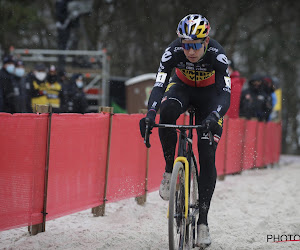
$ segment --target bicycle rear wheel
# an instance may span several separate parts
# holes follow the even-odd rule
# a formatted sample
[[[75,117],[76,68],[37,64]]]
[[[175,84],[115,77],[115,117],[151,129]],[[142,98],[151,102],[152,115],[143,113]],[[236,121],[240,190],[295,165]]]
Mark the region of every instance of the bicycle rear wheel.
[[[170,186],[169,212],[169,224],[168,222],[169,230],[169,249],[173,250],[176,249],[183,249],[185,245],[186,220],[184,215],[185,213],[185,172],[183,163],[177,162],[173,168]]]

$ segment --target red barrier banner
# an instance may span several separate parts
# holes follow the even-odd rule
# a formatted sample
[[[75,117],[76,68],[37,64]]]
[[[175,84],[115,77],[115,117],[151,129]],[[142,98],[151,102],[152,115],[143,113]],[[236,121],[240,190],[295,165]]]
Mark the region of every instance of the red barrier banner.
[[[161,144],[159,136],[158,129],[154,128],[151,135],[150,139],[151,147],[149,150],[149,161],[148,182],[148,189],[151,193],[151,191],[156,191],[159,187],[165,171],[165,161]],[[156,123],[159,123],[159,114],[156,118]]]
[[[279,161],[280,156],[281,152],[281,148],[282,132],[282,124],[280,123],[275,123],[275,142],[276,140],[275,145],[276,145],[275,148],[273,158],[274,156],[273,161],[273,163],[278,163]]]
[[[268,147],[272,147],[272,145],[268,145],[267,141],[268,141],[266,134],[267,132],[268,134],[267,123],[261,122],[257,122],[257,130],[256,139],[257,137],[256,146],[256,160],[254,166],[257,167],[261,167],[265,166],[267,157],[266,152],[266,151]]]
[[[46,158],[46,147],[48,120],[48,114],[13,114],[0,113],[0,181],[0,231],[18,227],[42,223],[42,218],[44,187],[44,178]]]
[[[265,165],[267,165],[273,163],[273,155],[275,154],[276,150],[276,141],[275,137],[276,133],[276,124],[273,122],[269,122],[265,124],[266,129],[265,132],[266,136],[265,134],[266,139],[264,143],[263,143],[265,146]]]
[[[108,140],[109,128],[109,114],[53,114],[52,119],[50,147],[49,176],[48,189],[47,214],[47,220],[49,220],[65,215],[100,205],[103,201],[104,193],[106,164]]]
[[[146,149],[139,131],[139,120],[146,115],[140,114],[134,114],[130,115],[122,114],[114,114],[112,124],[111,146],[110,151],[109,166],[108,183],[107,196],[108,202],[112,202],[127,198],[140,196],[145,193],[146,162]]]
[[[215,162],[217,173],[218,176],[225,175],[226,169],[226,152],[227,134],[228,124],[228,120],[227,118],[223,120],[223,130],[220,141],[219,141],[216,152],[216,158]]]
[[[246,121],[241,119],[228,119],[227,137],[226,144],[227,142],[226,148],[227,146],[226,161],[226,174],[238,173],[242,171],[243,162],[244,138],[245,125]]]
[[[259,122],[252,120],[248,120],[246,121],[245,130],[244,144],[243,161],[243,170],[253,168],[255,164],[256,152],[256,143],[257,137],[256,139],[257,131],[257,123]]]

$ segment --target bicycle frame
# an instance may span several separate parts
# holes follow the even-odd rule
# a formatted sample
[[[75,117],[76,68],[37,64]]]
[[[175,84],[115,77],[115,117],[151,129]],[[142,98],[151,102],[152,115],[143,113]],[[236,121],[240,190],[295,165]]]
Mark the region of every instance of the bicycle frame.
[[[197,215],[199,211],[198,203],[199,199],[198,192],[195,193],[195,185],[198,191],[198,171],[196,158],[193,152],[193,129],[199,129],[207,132],[208,124],[202,125],[194,125],[195,113],[195,109],[189,109],[190,116],[189,119],[189,125],[158,124],[154,124],[154,127],[175,129],[180,131],[179,136],[177,157],[174,162],[171,183],[170,193],[172,193],[172,200],[170,197],[167,217],[169,218],[169,243],[170,249],[174,249],[174,220],[180,218],[180,213],[183,220],[184,218],[184,225],[176,226],[177,230],[185,226],[184,233],[180,232],[180,237],[185,237],[182,242],[180,238],[180,249],[182,249],[183,242],[191,242],[195,247],[195,223]],[[178,203],[183,206],[179,210],[179,215],[173,213],[177,210],[177,204],[174,211],[174,206],[177,202],[174,198],[177,199],[177,195],[178,190],[184,199],[184,201]],[[149,126],[149,121],[146,120],[146,130],[144,142],[148,148],[150,147],[149,138],[151,128]],[[184,170],[180,178],[184,179],[180,185],[180,192],[177,188],[178,177],[181,170]],[[213,146],[213,140],[212,133],[208,130],[209,144]],[[191,190],[192,186],[194,191],[192,197],[191,197]],[[192,181],[192,174],[195,182],[191,185]],[[194,198],[192,204],[189,199]],[[172,220],[170,217],[169,213],[171,213]],[[179,161],[182,165],[178,165]],[[182,186],[184,181],[184,187]]]

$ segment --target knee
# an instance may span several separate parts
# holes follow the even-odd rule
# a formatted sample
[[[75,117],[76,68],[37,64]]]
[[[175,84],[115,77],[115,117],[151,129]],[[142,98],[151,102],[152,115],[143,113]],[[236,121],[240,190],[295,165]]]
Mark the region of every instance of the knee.
[[[182,110],[180,103],[174,100],[168,100],[164,102],[163,102],[160,109],[160,122],[163,123],[175,123],[181,113],[181,108]]]

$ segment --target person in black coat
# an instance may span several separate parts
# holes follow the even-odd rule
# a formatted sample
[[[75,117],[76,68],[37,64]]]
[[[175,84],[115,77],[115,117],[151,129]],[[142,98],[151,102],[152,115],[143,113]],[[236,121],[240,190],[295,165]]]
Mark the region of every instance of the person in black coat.
[[[64,106],[65,112],[72,113],[86,113],[87,111],[88,105],[87,100],[83,91],[84,84],[83,82],[83,78],[82,74],[74,74],[71,78],[69,83],[65,84],[63,88],[64,98]]]
[[[250,78],[249,83],[249,87],[243,90],[241,95],[240,104],[240,114],[239,112],[240,117],[244,117],[247,119],[255,118],[259,120],[260,121],[267,121],[266,116],[267,118],[268,108],[267,102],[268,100],[263,83],[263,76],[259,74],[255,74]]]
[[[11,56],[5,56],[3,62],[3,66],[0,71],[0,112],[14,113],[18,112],[17,96],[20,94],[18,88],[14,84],[14,80],[13,82],[14,76],[15,66],[13,57]]]
[[[31,96],[31,88],[29,82],[26,81],[24,64],[22,60],[17,60],[15,63],[15,68],[13,81],[15,86],[19,89],[19,94],[17,97],[17,103],[16,103],[18,107],[18,113],[32,113]]]

